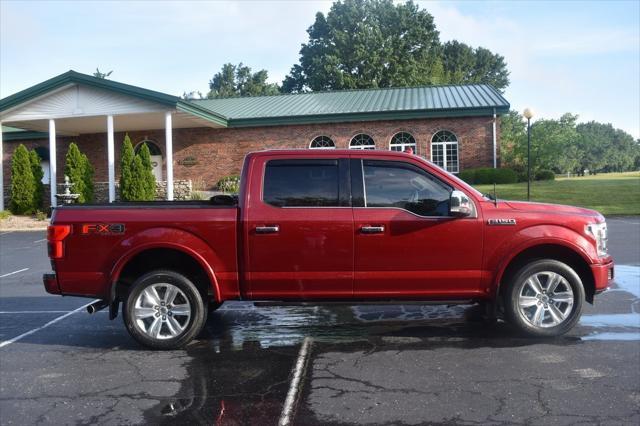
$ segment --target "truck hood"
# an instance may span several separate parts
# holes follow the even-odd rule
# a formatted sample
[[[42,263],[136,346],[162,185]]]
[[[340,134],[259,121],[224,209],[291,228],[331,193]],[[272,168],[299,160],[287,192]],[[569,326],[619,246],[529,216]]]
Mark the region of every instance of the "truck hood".
[[[516,210],[549,214],[579,215],[585,217],[594,218],[598,221],[604,221],[604,217],[598,212],[594,210],[584,208],[565,205],[543,203],[516,201],[502,201],[510,207]]]

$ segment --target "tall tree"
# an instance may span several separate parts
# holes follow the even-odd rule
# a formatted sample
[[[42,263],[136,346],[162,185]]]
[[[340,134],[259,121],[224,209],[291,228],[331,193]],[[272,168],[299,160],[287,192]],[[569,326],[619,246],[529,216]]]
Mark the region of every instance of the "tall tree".
[[[509,83],[507,67],[503,57],[493,53],[487,49],[480,47],[475,49],[463,43],[454,40],[443,44],[442,57],[444,67],[445,77],[448,83],[460,84],[469,83],[488,83],[501,90],[507,87]]]
[[[150,151],[146,143],[143,143],[139,150],[138,156],[140,157],[141,161],[142,170],[141,170],[143,194],[143,200],[148,201],[152,201],[155,199],[156,191],[156,183],[155,176],[153,173],[153,168],[150,157]]]
[[[405,3],[395,3],[391,0],[343,0],[333,4],[328,14],[317,13],[314,24],[308,29],[309,39],[301,48],[299,64],[294,65],[283,83],[282,90],[286,92],[298,92],[308,90],[327,90],[361,88],[396,87],[431,84],[458,83],[489,83],[502,91],[508,84],[508,72],[503,58],[483,48],[473,48],[455,41],[441,45],[433,16],[410,0]]]
[[[73,184],[71,191],[79,195],[78,200],[79,203],[85,203],[93,201],[93,169],[86,155],[81,153],[77,145],[73,141],[70,145],[66,155],[64,173],[69,177],[69,181]]]
[[[253,73],[250,67],[246,66],[241,63],[235,65],[228,63],[223,65],[222,70],[215,74],[209,84],[210,91],[207,96],[208,99],[243,96],[249,96],[272,95],[280,93],[278,85],[273,83],[268,83],[268,72],[264,69]]]
[[[132,170],[134,158],[134,152],[131,140],[128,134],[125,134],[125,136],[122,147],[121,158],[119,187],[121,201],[126,201],[131,200],[132,194],[131,188],[133,184]]]
[[[411,2],[396,4],[391,0],[347,0],[334,3],[326,16],[317,12],[314,24],[308,29],[309,39],[300,49],[300,63],[295,65],[282,84],[285,92],[298,92],[306,89],[315,90],[368,88],[417,85],[443,82],[439,37],[432,15]]]

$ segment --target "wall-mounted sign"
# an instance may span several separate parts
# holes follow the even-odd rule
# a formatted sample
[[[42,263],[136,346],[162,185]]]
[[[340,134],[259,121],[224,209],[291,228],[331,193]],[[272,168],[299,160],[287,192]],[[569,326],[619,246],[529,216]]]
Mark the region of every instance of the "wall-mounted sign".
[[[190,167],[198,164],[198,162],[196,158],[192,156],[189,156],[177,162],[183,166]]]

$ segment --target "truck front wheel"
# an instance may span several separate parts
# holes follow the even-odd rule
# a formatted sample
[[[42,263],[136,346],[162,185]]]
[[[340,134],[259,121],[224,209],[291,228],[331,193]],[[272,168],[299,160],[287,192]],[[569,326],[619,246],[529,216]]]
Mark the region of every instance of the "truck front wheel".
[[[531,262],[523,267],[512,277],[504,294],[504,300],[505,314],[509,322],[520,330],[530,335],[544,337],[558,336],[568,332],[579,320],[585,295],[583,284],[577,273],[566,264],[556,260],[546,259]]]
[[[139,278],[132,286],[123,307],[123,318],[128,331],[133,338],[144,346],[154,349],[176,349],[185,345],[200,333],[206,320],[206,313],[203,301],[195,285],[186,277],[173,271],[163,270],[158,270],[146,274]]]

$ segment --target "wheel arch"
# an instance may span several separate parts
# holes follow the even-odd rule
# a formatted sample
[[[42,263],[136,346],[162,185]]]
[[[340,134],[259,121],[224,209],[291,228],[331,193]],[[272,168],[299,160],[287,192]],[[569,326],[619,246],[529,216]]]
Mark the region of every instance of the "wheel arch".
[[[497,289],[495,296],[498,302],[499,301],[508,282],[523,266],[533,261],[543,259],[552,259],[557,260],[566,264],[576,272],[580,278],[584,287],[586,302],[593,303],[595,293],[595,281],[589,265],[588,257],[575,248],[560,242],[547,242],[523,248],[505,261],[500,269],[501,273],[496,279]]]

